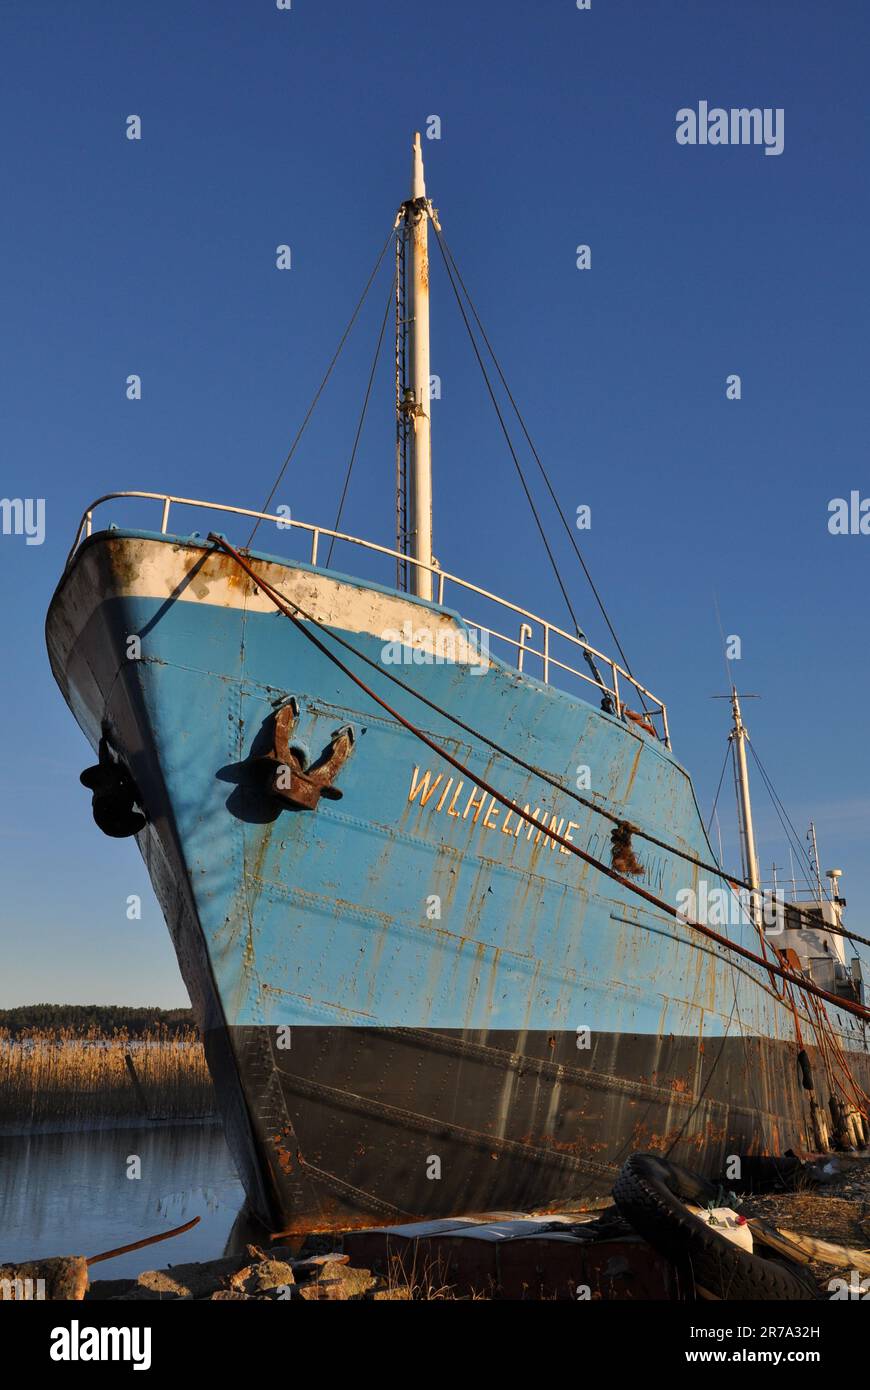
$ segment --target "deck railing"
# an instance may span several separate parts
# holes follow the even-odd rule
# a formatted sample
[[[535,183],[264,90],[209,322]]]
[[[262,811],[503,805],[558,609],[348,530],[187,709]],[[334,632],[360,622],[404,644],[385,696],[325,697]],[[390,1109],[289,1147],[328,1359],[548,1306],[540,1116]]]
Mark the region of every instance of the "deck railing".
[[[623,667],[578,637],[513,603],[440,568],[437,563],[428,565],[387,546],[292,518],[214,502],[146,491],[125,491],[106,494],[96,499],[83,514],[67,562],[68,566],[83,538],[92,535],[94,511],[108,502],[125,499],[142,499],[162,504],[160,534],[169,534],[170,509],[181,506],[233,515],[276,525],[283,532],[304,533],[309,539],[307,558],[312,567],[319,565],[322,543],[348,544],[377,555],[431,571],[436,604],[444,607],[448,590],[457,588],[465,595],[474,595],[477,605],[491,604],[518,622],[516,638],[469,615],[463,602],[454,604],[467,624],[484,636],[490,649],[493,641],[504,644],[516,669],[551,683],[553,671],[578,679],[599,689],[615,716],[641,726],[648,725],[669,749],[670,743],[666,706]],[[631,689],[639,699],[643,712],[640,717],[625,704],[624,693]],[[571,664],[569,658],[576,660],[580,652],[586,671]]]

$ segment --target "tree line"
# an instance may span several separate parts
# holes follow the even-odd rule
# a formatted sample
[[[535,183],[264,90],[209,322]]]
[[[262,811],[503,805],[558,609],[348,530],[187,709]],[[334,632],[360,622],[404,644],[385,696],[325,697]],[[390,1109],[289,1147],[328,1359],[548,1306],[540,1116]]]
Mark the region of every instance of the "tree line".
[[[81,1033],[95,1028],[101,1035],[110,1036],[116,1031],[124,1031],[134,1037],[159,1028],[172,1033],[196,1027],[191,1008],[164,1009],[156,1007],[121,1006],[100,1004],[78,1005],[41,1003],[20,1006],[0,1011],[0,1028],[6,1028],[14,1035],[27,1030],[73,1029]]]

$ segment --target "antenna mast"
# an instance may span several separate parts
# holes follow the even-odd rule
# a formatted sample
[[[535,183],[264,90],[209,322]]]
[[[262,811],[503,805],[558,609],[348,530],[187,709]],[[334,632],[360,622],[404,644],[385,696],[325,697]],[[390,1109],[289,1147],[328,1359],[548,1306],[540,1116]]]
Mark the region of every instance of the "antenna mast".
[[[806,838],[810,845],[811,868],[815,877],[818,899],[821,904],[824,900],[825,894],[822,887],[816,833],[814,822],[810,820],[808,833]]]

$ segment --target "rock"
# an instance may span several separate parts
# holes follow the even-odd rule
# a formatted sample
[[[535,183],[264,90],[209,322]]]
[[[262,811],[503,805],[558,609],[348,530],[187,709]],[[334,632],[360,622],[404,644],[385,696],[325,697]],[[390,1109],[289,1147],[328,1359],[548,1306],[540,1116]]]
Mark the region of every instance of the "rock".
[[[144,1272],[135,1280],[99,1280],[93,1287],[92,1297],[128,1301],[167,1300],[277,1300],[303,1297],[308,1300],[346,1300],[364,1298],[379,1283],[369,1270],[351,1268],[347,1254],[332,1252],[295,1258],[290,1247],[277,1246],[265,1252],[255,1245],[248,1245],[244,1254],[203,1263],[185,1264]]]
[[[292,1265],[297,1282],[306,1282],[336,1275],[341,1267],[349,1264],[349,1257],[339,1252],[333,1252],[328,1254],[314,1256],[293,1260]],[[272,1257],[276,1256],[277,1252],[272,1251]]]
[[[161,1270],[146,1271],[139,1276],[135,1287],[127,1294],[121,1296],[127,1299],[151,1298],[170,1299],[204,1299],[225,1287],[228,1277],[236,1273],[249,1262],[247,1255],[224,1258],[204,1263],[181,1264]]]
[[[136,1286],[137,1280],[129,1279],[110,1279],[93,1281],[89,1286],[85,1296],[86,1301],[102,1301],[121,1297],[132,1291]]]
[[[322,1281],[297,1286],[297,1292],[295,1296],[306,1301],[347,1301],[347,1294],[342,1284],[337,1281]]]
[[[324,1278],[342,1283],[348,1288],[349,1292],[362,1292],[372,1287],[378,1282],[376,1277],[370,1269],[352,1267],[348,1264],[330,1264]]]
[[[80,1256],[69,1256],[52,1258],[14,1265],[0,1265],[0,1301],[49,1300],[83,1300],[88,1286],[88,1266],[85,1258]]]
[[[230,1287],[255,1296],[273,1294],[295,1284],[294,1271],[290,1264],[279,1260],[265,1258],[258,1263],[248,1266],[230,1276]]]
[[[357,1269],[335,1262],[325,1266],[325,1272],[318,1278],[299,1287],[299,1296],[307,1300],[349,1300],[362,1298],[379,1283],[369,1270]]]

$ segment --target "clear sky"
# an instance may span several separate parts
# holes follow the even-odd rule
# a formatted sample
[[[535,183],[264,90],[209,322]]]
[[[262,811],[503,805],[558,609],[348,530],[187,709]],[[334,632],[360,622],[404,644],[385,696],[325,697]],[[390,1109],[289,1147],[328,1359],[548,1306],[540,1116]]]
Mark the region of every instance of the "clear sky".
[[[0,1006],[32,1001],[186,1003],[174,956],[135,844],[101,837],[77,778],[91,754],[51,678],[42,638],[45,612],[83,506],[102,491],[143,487],[260,506],[407,190],[411,132],[440,116],[441,140],[424,140],[429,193],[567,510],[590,504],[593,528],[580,539],[635,671],[669,705],[675,749],[708,809],[721,768],[728,723],[722,645],[713,602],[717,595],[725,633],[742,638],[737,684],[764,697],[745,709],[754,742],[801,834],[814,817],[824,865],[842,866],[851,925],[867,934],[870,907],[867,586],[870,537],[829,535],[828,501],[870,491],[868,471],[868,6],[864,0],[596,0],[584,11],[572,0],[296,1],[284,12],[272,0],[4,1],[1,7],[0,397],[3,495],[46,499],[45,543],[0,535],[3,616]],[[433,368],[444,384],[434,415],[436,553],[444,566],[561,621],[564,613],[437,259],[433,267]],[[382,278],[278,497],[300,518],[332,523],[389,282]],[[383,363],[344,518],[349,530],[392,543],[394,458],[390,371]],[[784,148],[678,145],[675,113],[702,103],[784,110]],[[562,570],[591,638],[611,649],[581,575],[554,529]],[[789,863],[778,821],[756,783],[756,819],[762,865]],[[725,784],[724,857],[738,865],[729,785]],[[275,268],[277,245],[292,247],[292,271]],[[129,374],[142,376],[142,400],[125,399]],[[131,893],[143,896],[142,921],[126,920]],[[726,377],[740,374],[742,399],[726,400]],[[592,269],[576,269],[578,244],[592,246]],[[141,116],[142,140],[126,139],[127,116]]]

